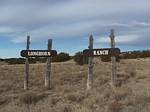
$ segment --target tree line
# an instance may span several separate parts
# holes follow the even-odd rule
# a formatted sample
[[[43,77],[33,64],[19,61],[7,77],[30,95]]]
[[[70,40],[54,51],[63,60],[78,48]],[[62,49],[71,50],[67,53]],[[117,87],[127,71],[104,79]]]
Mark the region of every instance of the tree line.
[[[71,59],[73,59],[76,63],[80,65],[87,64],[88,62],[88,57],[84,56],[83,53],[84,52],[77,52],[74,56],[70,56],[69,53],[62,52],[58,54],[57,55],[57,56],[52,58],[52,62],[62,62],[67,61]],[[130,59],[145,58],[150,57],[150,50],[144,50],[142,51],[132,51],[122,52],[120,56],[116,57],[117,59],[118,62],[121,59]],[[0,61],[3,62],[10,64],[24,64],[25,62],[25,58],[10,58],[4,59],[0,58]],[[29,58],[29,62],[32,63],[46,63],[47,59],[47,58],[40,57],[37,57],[33,58]],[[104,56],[106,57],[101,57],[101,61],[105,62],[109,62],[111,61],[111,57],[107,56],[109,57]]]

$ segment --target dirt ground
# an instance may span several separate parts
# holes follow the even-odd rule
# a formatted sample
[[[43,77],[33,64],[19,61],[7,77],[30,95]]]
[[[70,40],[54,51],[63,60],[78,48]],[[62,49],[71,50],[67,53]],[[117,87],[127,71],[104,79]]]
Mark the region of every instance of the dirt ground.
[[[117,65],[117,72],[126,76],[126,80],[120,87],[114,88],[110,85],[111,81],[111,62],[99,62],[94,64],[94,80],[93,89],[89,90],[86,89],[87,76],[88,72],[88,65],[81,66],[77,65],[72,61],[63,63],[53,63],[52,66],[52,81],[51,79],[52,86],[50,90],[46,90],[44,87],[44,76],[46,72],[46,64],[30,64],[29,90],[27,91],[23,90],[24,73],[24,69],[25,65],[14,65],[0,64],[0,112],[150,112],[150,59],[129,59],[127,60],[121,60]]]

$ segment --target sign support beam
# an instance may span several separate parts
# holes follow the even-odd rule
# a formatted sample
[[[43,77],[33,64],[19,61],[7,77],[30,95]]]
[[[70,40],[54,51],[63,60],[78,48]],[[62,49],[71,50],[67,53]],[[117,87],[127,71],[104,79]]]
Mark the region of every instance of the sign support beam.
[[[117,57],[113,56],[111,58],[112,63],[111,68],[112,66],[111,78],[111,82],[114,87],[116,84],[116,58]],[[111,42],[111,48],[115,48],[115,38],[114,31],[112,28],[111,30],[110,38]]]
[[[26,57],[25,66],[25,73],[24,86],[24,90],[27,90],[28,89],[29,79],[29,59],[30,58]],[[30,44],[30,36],[27,36],[27,44],[26,49],[29,50]]]
[[[88,67],[89,65],[88,72],[87,84],[87,88],[88,90],[92,88],[93,86],[93,57],[89,57],[88,60]],[[94,36],[90,35],[89,40],[89,50],[92,50],[93,48],[93,37]]]
[[[45,87],[48,89],[52,88],[51,87],[51,57],[48,57],[47,60],[47,69],[45,77]],[[51,50],[52,48],[52,39],[48,39],[48,50]]]

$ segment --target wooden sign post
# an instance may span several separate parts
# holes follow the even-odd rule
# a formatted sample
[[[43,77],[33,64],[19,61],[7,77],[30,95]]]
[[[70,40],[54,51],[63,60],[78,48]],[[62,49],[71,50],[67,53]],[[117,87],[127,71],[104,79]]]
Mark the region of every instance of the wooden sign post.
[[[93,49],[93,36],[91,35],[89,39],[89,49],[85,49],[83,52],[83,55],[88,57],[88,62],[89,66],[88,71],[87,86],[87,89],[91,89],[93,84],[93,57],[103,57],[108,56],[106,57],[111,57],[112,63],[112,68],[111,79],[112,85],[116,85],[116,81],[115,83],[116,79],[116,56],[119,56],[120,52],[120,49],[119,48],[115,48],[115,41],[114,30],[111,30],[111,36],[110,34],[111,44],[111,48],[105,48],[97,49]]]
[[[88,67],[89,65],[88,72],[87,84],[87,88],[88,90],[92,88],[93,84],[93,57],[89,57],[88,60]],[[89,50],[92,50],[93,48],[93,37],[94,36],[90,35],[89,40]]]
[[[117,57],[113,56],[111,58],[112,63],[112,67],[111,80],[112,85],[115,86],[116,84],[116,58]],[[115,48],[115,38],[114,31],[112,28],[110,36],[111,44],[111,48]]]
[[[25,76],[24,85],[24,89],[26,90],[28,89],[29,77],[29,57],[47,57],[47,65],[45,77],[45,87],[48,89],[50,89],[51,83],[51,57],[53,57],[57,55],[57,51],[56,50],[52,50],[52,39],[49,39],[48,42],[48,50],[29,50],[30,41],[30,37],[28,35],[27,38],[27,46],[26,50],[22,50],[20,53],[20,54],[22,57],[26,57],[25,68]]]
[[[45,77],[45,87],[48,89],[52,88],[51,87],[51,57],[48,57],[47,60],[47,69]],[[48,42],[48,50],[51,50],[52,48],[52,39],[49,39]]]
[[[25,66],[25,72],[24,85],[24,90],[27,90],[28,89],[29,77],[29,62],[28,57],[26,57]],[[30,42],[30,36],[27,36],[27,44],[26,49],[29,50]]]

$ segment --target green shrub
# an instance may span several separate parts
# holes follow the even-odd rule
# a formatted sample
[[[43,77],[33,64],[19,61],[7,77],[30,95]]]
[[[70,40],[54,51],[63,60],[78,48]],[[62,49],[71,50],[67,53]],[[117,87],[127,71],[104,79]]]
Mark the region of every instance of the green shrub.
[[[111,61],[111,57],[107,56],[103,56],[105,57],[101,57],[101,61],[104,62],[110,62]]]
[[[80,65],[87,64],[88,64],[88,57],[84,56],[83,53],[84,52],[77,52],[73,58],[76,63]]]
[[[0,58],[0,61],[4,61],[4,59]]]
[[[52,58],[52,61],[55,62],[62,62],[67,61],[71,59],[68,53],[60,52],[62,53],[60,53],[55,57]]]
[[[10,59],[5,59],[5,62],[9,64],[24,64],[25,63],[25,59],[23,58],[8,58]]]
[[[111,61],[111,57],[109,56],[103,56],[105,57],[101,57],[101,61],[104,62],[110,62]],[[120,57],[118,57],[120,56],[116,57],[116,61],[119,62],[120,62]]]

